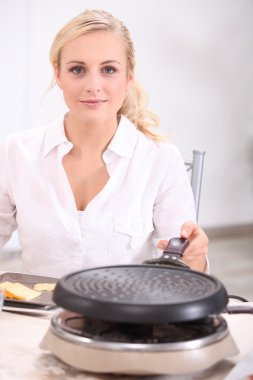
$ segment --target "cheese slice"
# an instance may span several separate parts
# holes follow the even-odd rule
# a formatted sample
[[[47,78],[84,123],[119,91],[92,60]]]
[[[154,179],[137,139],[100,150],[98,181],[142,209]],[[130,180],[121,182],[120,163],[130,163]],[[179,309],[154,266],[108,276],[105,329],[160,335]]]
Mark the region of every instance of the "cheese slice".
[[[10,299],[14,299],[28,301],[33,299],[41,295],[41,292],[36,291],[20,283],[2,282],[4,283],[0,283],[0,287],[5,289],[5,297]]]
[[[39,291],[49,291],[47,292],[53,291],[56,285],[55,283],[38,283],[33,286],[33,288],[34,290]]]

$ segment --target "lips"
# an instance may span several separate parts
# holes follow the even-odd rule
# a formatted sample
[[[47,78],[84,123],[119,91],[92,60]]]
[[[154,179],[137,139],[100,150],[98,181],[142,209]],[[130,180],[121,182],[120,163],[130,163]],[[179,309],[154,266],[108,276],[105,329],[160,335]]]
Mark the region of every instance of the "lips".
[[[90,106],[97,106],[105,103],[106,101],[107,103],[107,100],[101,99],[88,99],[80,101],[82,104]]]

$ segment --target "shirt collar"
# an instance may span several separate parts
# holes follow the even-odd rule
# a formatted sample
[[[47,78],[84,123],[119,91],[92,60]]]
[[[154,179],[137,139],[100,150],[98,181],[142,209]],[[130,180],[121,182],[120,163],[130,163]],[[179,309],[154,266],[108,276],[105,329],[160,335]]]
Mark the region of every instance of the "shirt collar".
[[[56,120],[52,123],[49,124],[46,128],[45,138],[44,143],[44,154],[45,156],[52,150],[57,146],[63,143],[70,143],[67,139],[64,128],[64,117],[61,116]]]
[[[109,150],[115,153],[120,156],[127,157],[132,157],[135,146],[138,139],[138,132],[135,125],[131,122],[123,115],[121,115],[120,121],[117,129],[115,134],[108,147],[108,151]]]
[[[132,157],[133,152],[138,138],[138,132],[134,124],[127,119],[124,115],[121,115],[120,121],[117,129],[115,134],[108,147],[108,151],[109,150],[120,156],[127,157]],[[64,117],[60,117],[52,123],[47,126],[45,137],[44,146],[44,154],[45,156],[53,149],[57,146],[63,143],[71,144],[67,139],[64,128]]]

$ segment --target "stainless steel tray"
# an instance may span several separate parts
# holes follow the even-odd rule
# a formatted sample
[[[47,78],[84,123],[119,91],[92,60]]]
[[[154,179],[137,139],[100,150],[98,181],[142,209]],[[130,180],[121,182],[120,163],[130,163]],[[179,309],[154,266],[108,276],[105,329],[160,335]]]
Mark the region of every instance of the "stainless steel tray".
[[[17,300],[7,299],[4,300],[3,310],[9,311],[22,312],[28,312],[34,314],[47,314],[53,311],[57,308],[55,304],[52,299],[52,292],[44,291],[40,296],[32,300],[28,301]],[[32,289],[35,284],[40,283],[55,283],[59,280],[57,278],[35,275],[26,274],[22,273],[9,272],[5,272],[0,275],[0,283],[5,281],[12,282],[18,282]]]

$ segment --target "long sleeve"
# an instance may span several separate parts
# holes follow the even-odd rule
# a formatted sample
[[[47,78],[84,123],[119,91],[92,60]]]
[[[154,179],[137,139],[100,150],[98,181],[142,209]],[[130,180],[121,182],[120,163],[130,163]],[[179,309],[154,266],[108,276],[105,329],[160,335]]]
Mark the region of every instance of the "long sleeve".
[[[16,210],[15,206],[11,201],[10,197],[8,193],[8,186],[7,182],[8,174],[8,140],[5,142],[0,144],[0,248],[2,248],[5,243],[9,240],[13,232],[16,228],[16,219],[15,221]]]

